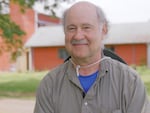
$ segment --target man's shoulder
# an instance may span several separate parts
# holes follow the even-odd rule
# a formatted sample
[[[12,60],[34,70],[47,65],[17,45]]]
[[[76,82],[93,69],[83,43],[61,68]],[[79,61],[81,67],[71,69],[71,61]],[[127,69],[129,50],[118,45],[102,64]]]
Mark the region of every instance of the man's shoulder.
[[[43,78],[41,81],[42,84],[54,84],[60,81],[61,81],[65,74],[66,69],[65,69],[67,66],[68,65],[67,62],[66,63],[58,65],[59,66],[55,67],[48,72]]]
[[[48,72],[47,76],[54,76],[54,77],[59,75],[63,75],[67,69],[68,63],[69,62],[65,62],[65,63],[59,65],[55,67]]]
[[[115,71],[119,72],[118,71],[122,72],[126,72],[124,73],[128,74],[126,73],[136,75],[138,74],[136,70],[132,67],[131,66],[116,60],[109,57],[105,57],[105,59],[106,59],[104,63],[105,63],[106,67],[107,66],[114,71]]]

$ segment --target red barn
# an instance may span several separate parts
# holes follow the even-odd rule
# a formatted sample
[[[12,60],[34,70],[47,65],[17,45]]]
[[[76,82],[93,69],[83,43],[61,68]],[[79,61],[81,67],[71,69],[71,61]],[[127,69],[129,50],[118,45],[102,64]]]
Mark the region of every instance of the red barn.
[[[105,46],[106,47],[110,49],[116,53],[121,57],[130,65],[146,65],[150,66],[150,22],[147,22],[143,23],[139,23],[121,24],[111,25],[109,30],[108,37],[104,42]],[[30,70],[43,70],[50,69],[62,63],[63,63],[64,58],[68,57],[67,56],[67,52],[65,51],[64,42],[64,35],[62,26],[54,26],[50,27],[51,26],[47,27],[40,27],[26,44],[26,47],[30,48],[30,53],[29,57],[30,65]]]
[[[109,35],[107,39],[106,37],[105,44],[108,49],[109,48],[116,53],[121,57],[130,65],[150,65],[150,22],[146,22],[144,23],[134,23],[124,24],[112,25],[112,26],[108,35]]]
[[[62,26],[48,26],[44,27],[40,27],[33,35],[28,41],[25,46],[29,48],[30,48],[29,53],[29,66],[30,70],[45,70],[50,69],[62,63],[67,56],[64,46],[64,37],[63,30]]]

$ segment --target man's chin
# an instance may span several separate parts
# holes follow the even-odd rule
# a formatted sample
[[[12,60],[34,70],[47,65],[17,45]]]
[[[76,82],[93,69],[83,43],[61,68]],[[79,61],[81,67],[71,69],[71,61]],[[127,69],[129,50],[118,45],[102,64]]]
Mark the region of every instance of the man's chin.
[[[80,59],[84,59],[88,57],[85,55],[80,55],[82,54],[78,55],[73,55],[76,57],[74,58]]]

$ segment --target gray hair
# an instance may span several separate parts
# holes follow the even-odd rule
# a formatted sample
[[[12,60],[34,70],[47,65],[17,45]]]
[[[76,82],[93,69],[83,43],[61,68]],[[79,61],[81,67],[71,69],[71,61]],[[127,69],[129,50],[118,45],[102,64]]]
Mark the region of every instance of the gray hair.
[[[94,5],[96,9],[96,12],[98,20],[101,26],[101,24],[102,24],[106,25],[107,31],[108,33],[108,22],[104,13],[102,9],[99,7],[95,5]],[[62,19],[63,29],[65,26],[65,21],[67,13],[69,9],[68,9],[64,11]]]
[[[99,23],[101,24],[101,23],[106,25],[107,30],[108,32],[108,21],[106,17],[104,12],[103,11],[100,7],[96,6],[96,12]]]

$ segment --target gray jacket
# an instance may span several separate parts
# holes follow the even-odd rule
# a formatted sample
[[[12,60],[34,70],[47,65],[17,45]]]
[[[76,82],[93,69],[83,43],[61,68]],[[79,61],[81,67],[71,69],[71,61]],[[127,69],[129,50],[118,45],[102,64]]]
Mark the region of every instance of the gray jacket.
[[[49,72],[44,78],[41,82],[37,92],[35,110],[34,108],[34,113],[150,113],[147,108],[148,108],[148,102],[145,88],[143,83],[140,78],[140,77],[133,69],[128,66],[110,58],[106,57],[104,57],[104,58],[100,63],[99,75],[98,76],[95,82],[84,97],[84,94],[82,86],[81,86],[77,76],[76,77],[76,72],[70,60]]]

